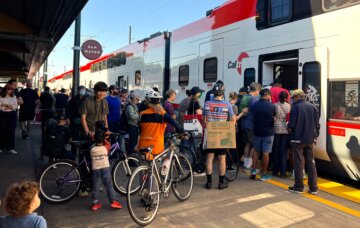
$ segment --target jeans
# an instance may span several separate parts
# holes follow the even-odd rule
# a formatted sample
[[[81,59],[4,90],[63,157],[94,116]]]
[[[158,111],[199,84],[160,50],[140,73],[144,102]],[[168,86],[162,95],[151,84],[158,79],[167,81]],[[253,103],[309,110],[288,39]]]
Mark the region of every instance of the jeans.
[[[13,150],[15,146],[15,132],[17,120],[17,111],[5,112],[0,111],[0,124],[1,128],[0,133],[0,149],[2,149]]]
[[[138,127],[134,126],[129,124],[128,126],[129,140],[129,146],[127,151],[129,156],[130,155],[133,153],[134,153],[134,149],[138,142],[138,139],[139,131]]]
[[[104,169],[93,170],[92,175],[93,186],[92,191],[92,199],[94,204],[99,202],[99,194],[101,183],[102,182],[106,190],[108,199],[110,203],[116,200],[114,191],[111,179],[110,168],[102,168]]]
[[[274,149],[272,153],[273,171],[273,175],[278,175],[279,171],[281,176],[282,176],[286,175],[287,161],[287,151],[289,144],[289,134],[275,134],[274,141]]]
[[[303,190],[304,187],[303,182],[303,168],[302,164],[305,159],[305,166],[308,172],[308,181],[309,189],[312,191],[316,191],[318,190],[317,181],[317,172],[315,164],[313,147],[315,146],[312,144],[307,144],[291,143],[291,145],[294,155],[294,162],[295,182],[295,186],[294,184],[295,189],[299,190]]]

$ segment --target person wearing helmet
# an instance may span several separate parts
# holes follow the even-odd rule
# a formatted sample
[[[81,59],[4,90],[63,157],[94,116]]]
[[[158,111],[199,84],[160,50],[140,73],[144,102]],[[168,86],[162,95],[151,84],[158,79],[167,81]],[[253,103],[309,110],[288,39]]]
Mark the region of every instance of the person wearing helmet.
[[[214,100],[214,96],[213,91],[215,87],[216,86],[220,85],[224,85],[224,84],[221,80],[217,80],[212,89],[207,92],[205,98],[205,102],[209,101],[210,99],[210,101]]]
[[[171,124],[176,130],[176,132],[183,132],[183,129],[180,124],[173,119],[164,109],[161,104],[162,96],[159,92],[150,89],[146,91],[146,99],[149,103],[146,109],[140,113],[140,119],[139,123],[141,131],[138,144],[138,148],[145,148],[150,146],[154,146],[152,153],[156,155],[160,153],[164,150],[164,135],[167,124]]]
[[[230,121],[235,125],[235,117],[231,105],[228,101],[224,101],[225,88],[222,83],[215,83],[213,90],[214,100],[210,101],[210,100],[205,103],[205,109],[204,121],[205,123],[210,122],[221,122]],[[206,167],[207,181],[205,185],[206,189],[211,189],[212,185],[212,172],[213,167],[212,162],[213,164],[214,155],[217,154],[219,159],[219,180],[218,189],[221,190],[228,187],[228,184],[225,179],[226,163],[226,149],[206,149],[207,154]]]
[[[100,81],[94,85],[94,89],[95,97],[87,97],[81,105],[80,110],[81,120],[85,136],[88,135],[94,135],[95,127],[96,122],[100,121],[104,121],[107,129],[108,127],[107,116],[109,112],[108,104],[105,98],[108,88],[106,83]]]

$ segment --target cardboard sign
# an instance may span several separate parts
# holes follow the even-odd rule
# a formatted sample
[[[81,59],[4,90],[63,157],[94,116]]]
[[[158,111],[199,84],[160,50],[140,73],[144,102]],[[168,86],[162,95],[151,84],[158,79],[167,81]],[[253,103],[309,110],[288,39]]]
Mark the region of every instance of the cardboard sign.
[[[236,138],[235,123],[231,122],[210,122],[206,123],[206,149],[213,149],[236,148]]]

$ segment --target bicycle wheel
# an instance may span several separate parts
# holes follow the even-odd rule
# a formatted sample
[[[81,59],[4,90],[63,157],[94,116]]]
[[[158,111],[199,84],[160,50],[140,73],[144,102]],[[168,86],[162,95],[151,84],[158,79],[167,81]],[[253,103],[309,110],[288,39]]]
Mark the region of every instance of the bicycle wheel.
[[[78,192],[80,188],[81,178],[79,170],[77,168],[77,164],[69,160],[58,160],[47,167],[41,172],[38,178],[41,196],[47,201],[51,203],[62,203],[71,199]]]
[[[174,193],[174,194],[178,200],[183,201],[187,200],[189,198],[192,191],[193,185],[193,178],[192,168],[190,162],[187,157],[181,154],[175,154],[172,161],[171,169],[172,189]]]
[[[133,157],[128,157],[128,163],[127,165],[125,160],[117,160],[112,169],[112,179],[114,187],[115,190],[120,194],[125,196],[127,193],[127,187],[130,177],[134,171],[139,165],[139,161],[137,158]],[[133,189],[132,189],[130,193],[132,194],[140,187],[138,186]]]
[[[226,155],[226,163],[227,165],[226,170],[225,177],[228,182],[231,182],[235,180],[238,175],[240,169],[240,165],[236,158],[232,156],[230,151],[228,151]]]
[[[155,175],[151,172],[151,168],[148,166],[139,166],[133,173],[130,178],[127,190],[129,193],[133,189],[140,185],[140,188],[133,194],[127,194],[127,199],[128,209],[131,216],[136,223],[142,226],[150,224],[155,218],[159,208],[160,196],[159,182]]]

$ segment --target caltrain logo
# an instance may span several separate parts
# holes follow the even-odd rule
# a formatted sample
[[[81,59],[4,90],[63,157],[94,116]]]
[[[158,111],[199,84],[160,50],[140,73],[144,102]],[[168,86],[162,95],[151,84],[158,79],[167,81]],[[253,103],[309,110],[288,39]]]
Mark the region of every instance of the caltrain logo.
[[[242,70],[242,61],[244,58],[248,58],[250,56],[245,52],[244,52],[240,54],[238,58],[234,62],[230,61],[228,63],[228,69],[237,69],[238,72],[241,76]]]

